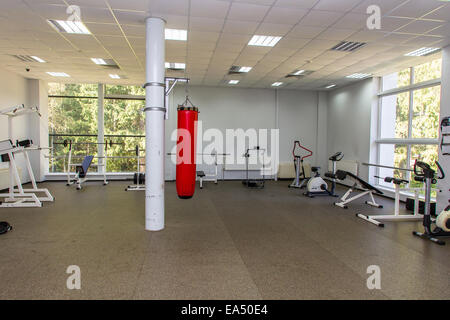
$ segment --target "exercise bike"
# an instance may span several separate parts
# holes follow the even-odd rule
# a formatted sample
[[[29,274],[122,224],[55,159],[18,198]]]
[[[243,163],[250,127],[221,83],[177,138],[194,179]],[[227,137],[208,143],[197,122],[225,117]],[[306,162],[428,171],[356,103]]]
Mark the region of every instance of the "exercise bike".
[[[424,232],[412,231],[413,235],[429,240],[440,245],[445,245],[445,242],[438,237],[450,237],[450,220],[449,207],[446,208],[438,217],[434,223],[436,225],[434,229],[432,227],[433,222],[431,218],[430,210],[431,192],[432,184],[436,184],[438,179],[445,179],[445,174],[438,161],[435,162],[438,168],[439,175],[431,168],[429,164],[416,160],[414,167],[415,181],[422,182],[425,184],[425,203],[423,219]]]
[[[295,141],[294,142],[294,146],[292,152],[294,158],[295,178],[293,182],[289,185],[289,188],[303,188],[307,182],[308,182],[311,177],[306,177],[304,166],[304,159],[309,157],[313,155],[313,152],[299,143],[301,142],[297,140]],[[296,154],[296,148],[297,146],[302,149],[308,152],[308,154],[304,156],[302,156],[298,154]],[[315,167],[311,167],[311,171],[316,171]]]
[[[316,175],[308,180],[307,186],[307,190],[304,195],[312,198],[313,197],[319,195],[331,196],[336,197],[339,195],[335,194],[336,184],[336,163],[342,160],[344,156],[342,152],[337,152],[328,159],[332,162],[332,172],[325,173],[325,177],[329,178],[331,181],[331,189],[329,190],[327,184],[324,179],[320,176],[319,171],[320,167],[313,167],[312,170]]]

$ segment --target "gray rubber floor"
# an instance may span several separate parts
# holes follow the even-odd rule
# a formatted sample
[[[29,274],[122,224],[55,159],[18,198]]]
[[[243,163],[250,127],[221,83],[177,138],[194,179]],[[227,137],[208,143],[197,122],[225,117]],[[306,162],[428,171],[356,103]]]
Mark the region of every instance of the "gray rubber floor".
[[[166,230],[153,233],[144,231],[144,192],[124,192],[127,182],[112,182],[106,187],[94,182],[86,185],[81,191],[66,187],[64,183],[44,183],[56,197],[56,202],[45,204],[43,208],[0,208],[0,220],[9,221],[14,227],[13,231],[0,236],[0,299],[450,299],[450,239],[445,247],[412,236],[410,231],[421,230],[420,222],[389,223],[382,229],[356,218],[354,213],[390,213],[393,209],[393,201],[377,197],[386,208],[380,209],[368,207],[363,200],[350,204],[348,211],[334,206],[330,197],[305,198],[298,190],[287,188],[289,181],[268,182],[264,190],[250,190],[236,182],[205,183],[204,190],[197,189],[194,199],[182,200],[177,198],[174,183],[166,183]],[[66,270],[71,264],[81,267],[81,290],[69,290],[66,286],[68,275]],[[381,267],[381,290],[368,290],[366,283],[368,276],[367,269],[371,264]]]

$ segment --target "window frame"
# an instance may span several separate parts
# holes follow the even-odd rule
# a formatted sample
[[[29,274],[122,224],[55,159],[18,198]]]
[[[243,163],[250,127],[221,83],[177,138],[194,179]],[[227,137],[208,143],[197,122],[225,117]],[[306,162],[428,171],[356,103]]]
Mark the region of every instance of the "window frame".
[[[439,145],[439,139],[427,138],[412,138],[412,131],[414,112],[414,92],[423,89],[437,86],[441,86],[441,81],[442,75],[438,78],[418,83],[414,83],[415,71],[416,66],[408,68],[410,69],[410,85],[391,89],[383,91],[383,77],[378,78],[379,83],[378,86],[380,91],[377,94],[377,104],[378,108],[377,113],[378,118],[377,121],[377,135],[375,140],[376,148],[376,158],[377,164],[380,164],[381,158],[381,145],[385,144],[394,145],[406,145],[407,149],[407,165],[406,169],[411,169],[411,147],[414,145]],[[409,92],[409,105],[408,128],[408,138],[404,139],[400,138],[381,138],[382,101],[383,97],[401,94],[402,93]],[[376,174],[380,176],[380,168],[376,166],[375,170]],[[411,177],[411,171],[407,171],[408,181]],[[387,187],[383,185],[382,188],[395,189],[392,187]],[[381,186],[379,182],[375,182],[377,186]],[[405,187],[409,188],[409,184]]]
[[[98,95],[88,96],[64,95],[47,94],[48,98],[61,98],[84,99],[91,99],[97,101],[97,134],[83,134],[82,136],[98,137],[124,137],[124,135],[108,134],[105,133],[104,121],[104,115],[105,100],[117,100],[140,101],[145,101],[145,95],[113,94],[106,94],[105,90],[107,85],[114,85],[112,84],[100,83],[96,83]],[[111,172],[107,171],[106,174],[111,175],[120,175],[133,173],[133,171],[129,172]],[[65,135],[60,133],[53,133],[49,131],[49,140],[59,135]],[[126,137],[138,138],[142,138],[146,135],[126,135]],[[62,172],[53,172],[49,170],[48,174],[51,175],[58,175]],[[97,173],[102,173],[102,167],[98,166],[97,169]],[[49,158],[49,169],[52,165]],[[98,151],[103,150],[103,148],[99,146]],[[101,86],[103,89],[101,92],[99,89]],[[103,118],[103,119],[99,119],[100,114]],[[69,135],[76,136],[76,134],[67,134]]]

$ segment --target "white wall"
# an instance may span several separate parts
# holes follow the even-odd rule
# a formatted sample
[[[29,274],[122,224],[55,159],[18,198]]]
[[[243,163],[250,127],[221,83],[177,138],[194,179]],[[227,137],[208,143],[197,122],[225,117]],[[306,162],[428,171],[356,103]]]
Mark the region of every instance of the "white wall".
[[[263,129],[273,129],[278,127],[280,131],[279,140],[280,162],[288,162],[292,161],[291,151],[294,140],[298,139],[315,152],[317,141],[318,98],[316,92],[308,91],[278,90],[278,105],[277,101],[277,91],[272,89],[249,89],[195,86],[189,88],[189,95],[191,100],[200,110],[199,118],[203,123],[203,131],[213,127],[222,131],[225,138],[225,129],[237,129],[241,128],[245,130],[250,128]],[[175,88],[170,100],[171,108],[170,120],[166,124],[166,152],[170,152],[176,143],[170,140],[170,135],[176,128],[176,107],[184,101],[186,93],[183,84]],[[175,166],[167,157],[166,166],[166,179],[172,181],[175,177]],[[224,174],[226,179],[240,179],[244,177],[244,171],[228,171]],[[200,170],[212,172],[213,166],[199,166]],[[313,158],[314,165],[317,159]],[[205,141],[204,146],[209,143]]]
[[[8,108],[17,105],[28,104],[28,87],[26,79],[14,73],[4,70],[0,70],[1,74],[0,81],[0,110]],[[13,119],[13,143],[17,139],[23,139],[29,137],[29,120],[32,115],[24,115]],[[0,140],[4,140],[9,139],[8,134],[8,116],[0,116]],[[16,159],[19,167],[22,168],[22,177],[25,182],[29,181],[29,179],[23,158],[20,154]],[[0,168],[8,168],[8,163],[0,163]],[[4,182],[2,181],[2,185],[4,188]]]
[[[329,93],[328,100],[328,117],[327,121],[328,125],[327,153],[332,154],[339,151],[343,152],[345,156],[343,160],[353,160],[361,162],[369,162],[370,154],[371,115],[373,98],[373,86],[372,79],[368,79],[343,88],[337,89]],[[368,166],[360,166],[360,177],[367,181],[368,179]]]

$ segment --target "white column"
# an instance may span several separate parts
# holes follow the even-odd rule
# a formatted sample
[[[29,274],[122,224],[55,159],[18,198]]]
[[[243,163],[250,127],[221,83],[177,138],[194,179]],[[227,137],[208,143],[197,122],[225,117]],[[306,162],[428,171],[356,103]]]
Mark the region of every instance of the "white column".
[[[145,181],[145,230],[158,231],[164,229],[164,172],[165,150],[164,146],[165,140],[165,109],[164,105],[165,89],[164,85],[165,75],[165,22],[162,18],[151,17],[146,19],[146,101],[145,114],[146,136]]]
[[[104,84],[99,83],[98,86],[98,136],[97,134],[98,140],[98,157],[99,155],[98,163],[101,164],[98,168],[98,172],[100,173],[104,173],[105,171],[105,167],[103,166],[105,162],[103,157],[105,154],[104,135]]]
[[[327,144],[327,125],[328,103],[328,92],[318,92],[317,115],[317,126],[316,131],[317,137],[316,146],[317,154],[316,158],[316,162],[321,168],[321,173],[328,172],[328,158],[333,154],[339,150],[333,151],[335,150],[328,151]]]
[[[450,46],[448,46],[442,50],[442,67],[441,86],[440,119],[450,116]],[[439,149],[439,161],[446,174],[446,178],[438,181],[438,188],[443,191],[437,194],[438,213],[442,210],[449,204],[450,194],[449,190],[450,188],[450,156],[443,156]]]

